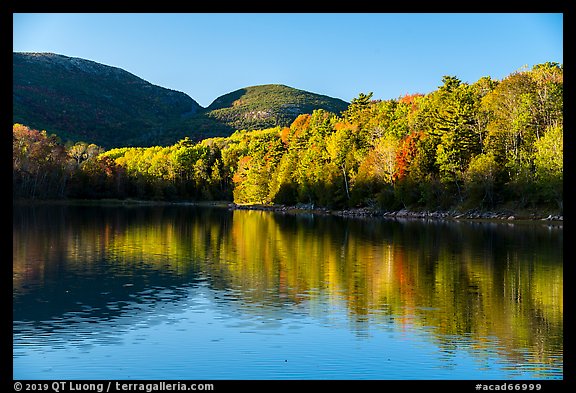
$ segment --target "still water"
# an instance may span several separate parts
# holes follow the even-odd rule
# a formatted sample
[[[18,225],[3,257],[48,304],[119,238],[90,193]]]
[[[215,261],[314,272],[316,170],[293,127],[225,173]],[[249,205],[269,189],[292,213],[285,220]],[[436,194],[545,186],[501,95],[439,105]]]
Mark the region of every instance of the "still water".
[[[347,219],[329,216],[296,215],[187,206],[13,206],[13,379],[523,379],[563,379],[563,228],[542,223],[486,223],[404,220]]]

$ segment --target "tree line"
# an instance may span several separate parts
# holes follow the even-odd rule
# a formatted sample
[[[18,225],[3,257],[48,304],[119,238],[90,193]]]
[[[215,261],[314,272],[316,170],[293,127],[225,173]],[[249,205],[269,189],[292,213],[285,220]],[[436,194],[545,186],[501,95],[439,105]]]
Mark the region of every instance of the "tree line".
[[[186,138],[170,146],[126,147],[107,150],[85,142],[62,145],[56,136],[18,124],[13,125],[13,197],[18,198],[132,198],[162,200],[228,200],[240,204],[307,204],[332,208],[371,206],[386,210],[406,208],[445,209],[456,208],[492,208],[500,206],[519,208],[542,206],[563,209],[563,65],[548,62],[519,70],[500,80],[484,77],[471,84],[463,82],[455,76],[444,76],[440,87],[428,94],[414,94],[391,100],[372,100],[372,93],[360,93],[343,112],[338,114],[320,110],[298,116],[289,127],[275,127],[262,130],[240,130],[228,137],[211,138],[196,142]]]

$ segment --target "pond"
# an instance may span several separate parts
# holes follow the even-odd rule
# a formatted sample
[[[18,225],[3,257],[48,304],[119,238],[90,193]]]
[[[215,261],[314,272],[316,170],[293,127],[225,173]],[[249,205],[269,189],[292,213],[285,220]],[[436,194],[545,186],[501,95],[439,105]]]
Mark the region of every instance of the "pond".
[[[472,222],[353,218],[178,205],[147,206],[55,205],[13,205],[13,379],[267,379],[373,379],[384,380],[475,379],[563,379],[563,227],[542,222]]]

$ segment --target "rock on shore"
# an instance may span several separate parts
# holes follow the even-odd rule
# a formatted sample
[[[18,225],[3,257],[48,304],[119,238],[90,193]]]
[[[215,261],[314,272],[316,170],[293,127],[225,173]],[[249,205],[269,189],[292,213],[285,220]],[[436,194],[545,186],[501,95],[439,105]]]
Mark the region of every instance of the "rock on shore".
[[[520,220],[563,221],[563,215],[555,215],[539,216],[535,213],[520,215],[511,211],[490,211],[470,210],[465,212],[453,210],[447,211],[413,211],[405,209],[397,211],[384,211],[377,209],[367,207],[361,208],[354,208],[339,210],[333,210],[326,208],[320,208],[316,207],[312,204],[300,204],[295,206],[273,205],[238,205],[231,203],[228,208],[236,210],[262,210],[279,212],[284,213],[298,213],[303,212],[315,214],[327,214],[348,217],[372,217],[395,218],[434,219],[457,220],[507,220],[507,221]]]

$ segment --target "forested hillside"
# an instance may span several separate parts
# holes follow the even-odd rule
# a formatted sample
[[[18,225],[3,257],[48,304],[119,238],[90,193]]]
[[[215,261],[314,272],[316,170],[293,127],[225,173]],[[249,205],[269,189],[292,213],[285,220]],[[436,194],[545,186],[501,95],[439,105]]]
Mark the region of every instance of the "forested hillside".
[[[164,129],[178,125],[183,117],[192,116],[201,109],[200,105],[186,94],[156,86],[124,70],[87,60],[48,53],[13,53],[13,121],[55,133],[64,141],[89,141],[106,147],[119,146],[138,145],[147,140],[157,140]]]
[[[170,145],[185,137],[195,141],[216,136],[228,136],[238,129],[262,129],[274,126],[288,126],[298,115],[311,112],[315,109],[323,109],[337,113],[346,109],[348,103],[338,99],[305,91],[282,85],[267,85],[246,87],[216,98],[208,108],[203,108],[194,100],[184,93],[156,86],[122,69],[83,59],[48,53],[13,53],[13,121],[34,128],[57,134],[63,142],[90,142],[107,148],[130,146]]]
[[[443,209],[460,208],[492,208],[502,206],[517,208],[543,206],[563,210],[563,66],[556,63],[547,63],[514,72],[501,80],[485,77],[468,84],[453,76],[442,77],[437,90],[425,95],[415,94],[391,100],[372,100],[372,93],[360,93],[341,114],[318,110],[300,115],[287,127],[279,126],[262,130],[238,131],[228,137],[210,138],[199,142],[183,139],[173,145],[142,148],[127,147],[105,150],[95,145],[82,144],[66,147],[59,145],[56,138],[19,124],[13,126],[13,181],[15,197],[38,198],[133,198],[171,200],[232,200],[239,204],[311,204],[333,208],[371,206],[386,210],[409,208]]]
[[[261,85],[240,89],[217,98],[207,109],[208,116],[230,125],[236,130],[262,129],[277,126],[289,126],[299,114],[312,113],[315,109],[322,109],[338,114],[347,109],[348,104],[344,101],[326,96],[308,92],[282,85]]]

